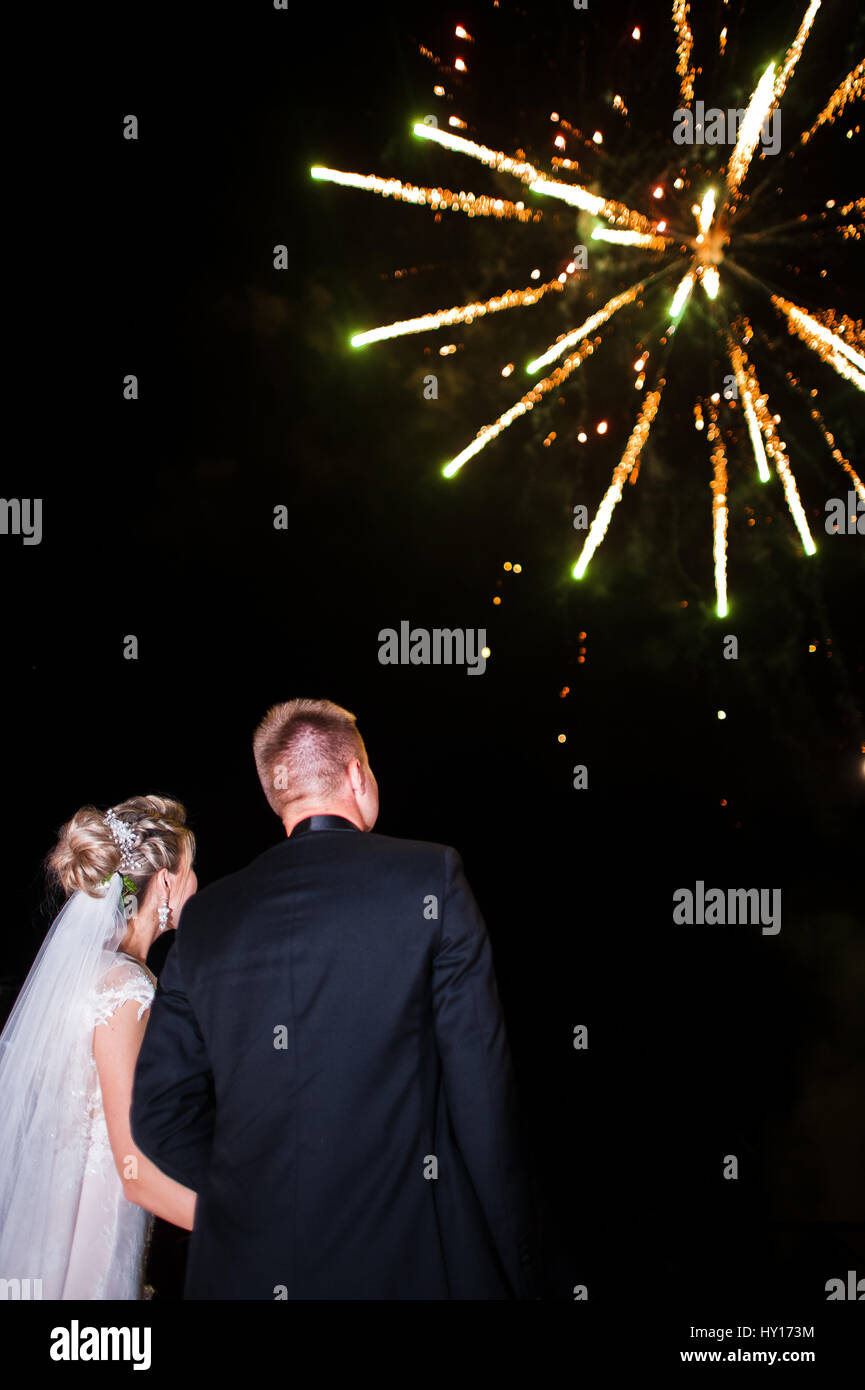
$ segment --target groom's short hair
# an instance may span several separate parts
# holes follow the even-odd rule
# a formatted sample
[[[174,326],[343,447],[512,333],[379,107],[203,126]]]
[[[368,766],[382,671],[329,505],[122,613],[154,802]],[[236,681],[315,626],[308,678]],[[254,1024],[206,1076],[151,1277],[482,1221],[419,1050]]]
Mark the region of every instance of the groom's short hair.
[[[330,701],[321,699],[296,699],[271,707],[256,729],[253,742],[255,761],[262,788],[272,809],[282,819],[288,806],[307,801],[322,801],[343,794],[347,763],[356,758],[365,766],[367,762],[366,750],[357,728],[355,715]]]

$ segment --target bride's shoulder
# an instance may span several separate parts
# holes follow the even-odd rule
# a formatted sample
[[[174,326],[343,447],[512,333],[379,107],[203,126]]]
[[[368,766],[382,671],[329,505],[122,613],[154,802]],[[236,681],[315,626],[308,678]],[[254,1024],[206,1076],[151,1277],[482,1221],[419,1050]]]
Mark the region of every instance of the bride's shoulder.
[[[105,953],[104,964],[96,989],[95,1008],[95,1023],[106,1022],[118,1007],[129,1000],[136,1000],[140,1006],[138,1013],[139,1019],[153,1000],[156,981],[150,971],[138,959],[119,953]]]
[[[155,985],[156,979],[147,967],[139,960],[122,952],[107,952],[103,953],[99,984],[99,989],[109,989],[126,982],[144,979]]]

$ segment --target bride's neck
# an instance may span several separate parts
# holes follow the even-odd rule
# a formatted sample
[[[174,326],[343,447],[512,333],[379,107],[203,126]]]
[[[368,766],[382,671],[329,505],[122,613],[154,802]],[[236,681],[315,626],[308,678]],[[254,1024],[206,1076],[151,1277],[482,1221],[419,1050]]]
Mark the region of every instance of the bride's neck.
[[[152,932],[149,932],[143,923],[139,924],[139,918],[133,918],[130,922],[128,931],[117,949],[121,953],[131,956],[144,965],[152,940]]]

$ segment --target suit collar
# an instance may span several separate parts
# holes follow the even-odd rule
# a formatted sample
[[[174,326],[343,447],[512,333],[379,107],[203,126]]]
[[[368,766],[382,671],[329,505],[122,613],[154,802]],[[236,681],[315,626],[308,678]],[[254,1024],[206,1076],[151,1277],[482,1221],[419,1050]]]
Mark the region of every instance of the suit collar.
[[[330,814],[317,814],[306,818],[297,823],[288,837],[290,839],[316,831],[352,831],[360,833],[359,828],[346,818],[338,815]]]

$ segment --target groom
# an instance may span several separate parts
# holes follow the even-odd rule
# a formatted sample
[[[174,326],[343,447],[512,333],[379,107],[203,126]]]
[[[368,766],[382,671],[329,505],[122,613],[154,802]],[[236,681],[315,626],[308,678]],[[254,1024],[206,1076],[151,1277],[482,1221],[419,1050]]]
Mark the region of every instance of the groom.
[[[265,796],[285,827],[287,839],[189,900],[162,972],[136,1069],[131,1116],[133,1141],[161,1170],[198,1193],[185,1290],[187,1299],[530,1299],[538,1296],[533,1219],[520,1158],[519,1126],[509,1054],[486,929],[454,848],[372,834],[378,811],[378,789],[353,715],[327,700],[296,699],[271,709],[256,731],[253,752]]]

